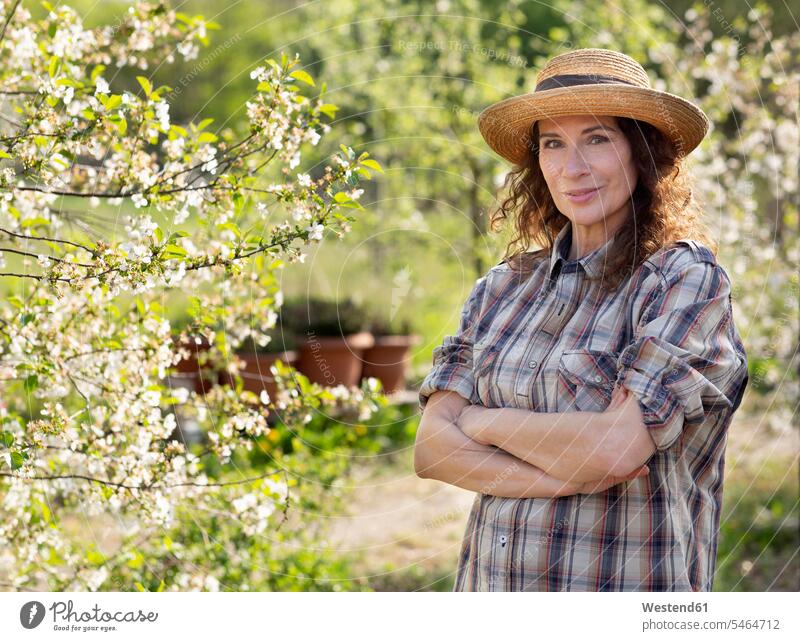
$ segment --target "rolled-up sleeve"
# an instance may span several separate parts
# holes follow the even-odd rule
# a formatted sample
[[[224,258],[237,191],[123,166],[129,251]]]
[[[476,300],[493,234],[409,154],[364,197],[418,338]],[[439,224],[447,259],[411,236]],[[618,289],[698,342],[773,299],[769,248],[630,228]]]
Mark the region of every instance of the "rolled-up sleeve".
[[[448,390],[456,392],[468,400],[472,399],[474,386],[472,350],[475,338],[475,333],[479,319],[488,276],[483,276],[477,280],[461,311],[459,326],[456,334],[444,336],[442,343],[433,350],[433,366],[421,383],[419,391],[419,410],[423,411],[430,395],[437,390]]]
[[[734,411],[738,408],[748,381],[746,354],[733,322],[729,278],[720,265],[710,262],[695,262],[664,278],[657,288],[648,295],[634,340],[619,354],[617,383],[632,392],[639,402],[644,421],[658,450],[664,450],[672,446],[686,428],[702,424],[711,412]]]

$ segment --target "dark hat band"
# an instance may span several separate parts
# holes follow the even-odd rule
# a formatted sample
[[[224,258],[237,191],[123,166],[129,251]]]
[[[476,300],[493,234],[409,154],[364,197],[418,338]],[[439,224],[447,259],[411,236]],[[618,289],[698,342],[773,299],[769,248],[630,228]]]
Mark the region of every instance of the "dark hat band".
[[[536,85],[534,92],[542,91],[556,88],[580,85],[599,84],[607,84],[620,83],[629,85],[638,86],[631,82],[613,77],[594,74],[563,74],[547,78]]]

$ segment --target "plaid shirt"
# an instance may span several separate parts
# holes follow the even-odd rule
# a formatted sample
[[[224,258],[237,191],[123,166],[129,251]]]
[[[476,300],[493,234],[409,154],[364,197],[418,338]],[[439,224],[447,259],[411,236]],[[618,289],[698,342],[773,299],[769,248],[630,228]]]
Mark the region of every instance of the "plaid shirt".
[[[503,261],[477,281],[462,310],[459,329],[434,349],[433,366],[418,390],[421,410],[434,390],[454,390],[472,403],[490,407],[514,407],[541,412],[602,411],[609,405],[614,384],[625,386],[637,399],[657,450],[648,462],[650,474],[599,493],[552,498],[516,499],[476,493],[460,552],[455,591],[711,591],[715,569],[727,430],[748,382],[746,354],[733,320],[729,278],[709,249],[693,241],[681,241],[652,254],[614,294],[603,293],[584,274],[600,275],[610,242],[578,260],[568,261],[572,225],[568,222],[558,235],[548,259],[547,250],[529,254],[533,271],[518,275]]]

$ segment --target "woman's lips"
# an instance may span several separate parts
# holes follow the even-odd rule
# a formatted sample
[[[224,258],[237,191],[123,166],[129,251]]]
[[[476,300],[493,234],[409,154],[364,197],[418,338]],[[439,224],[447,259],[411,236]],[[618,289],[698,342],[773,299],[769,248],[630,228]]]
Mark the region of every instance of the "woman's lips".
[[[592,190],[578,195],[567,193],[564,195],[572,202],[578,204],[584,203],[590,201],[598,193],[601,188],[596,188]]]

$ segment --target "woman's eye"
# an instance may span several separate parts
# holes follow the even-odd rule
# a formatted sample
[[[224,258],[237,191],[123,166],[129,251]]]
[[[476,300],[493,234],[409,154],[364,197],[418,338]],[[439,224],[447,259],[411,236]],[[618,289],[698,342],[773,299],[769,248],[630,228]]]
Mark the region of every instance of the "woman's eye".
[[[607,137],[600,135],[594,135],[589,139],[591,144],[598,144],[609,141]],[[562,144],[559,140],[551,139],[546,141],[543,145],[543,147],[549,149],[553,149]]]

